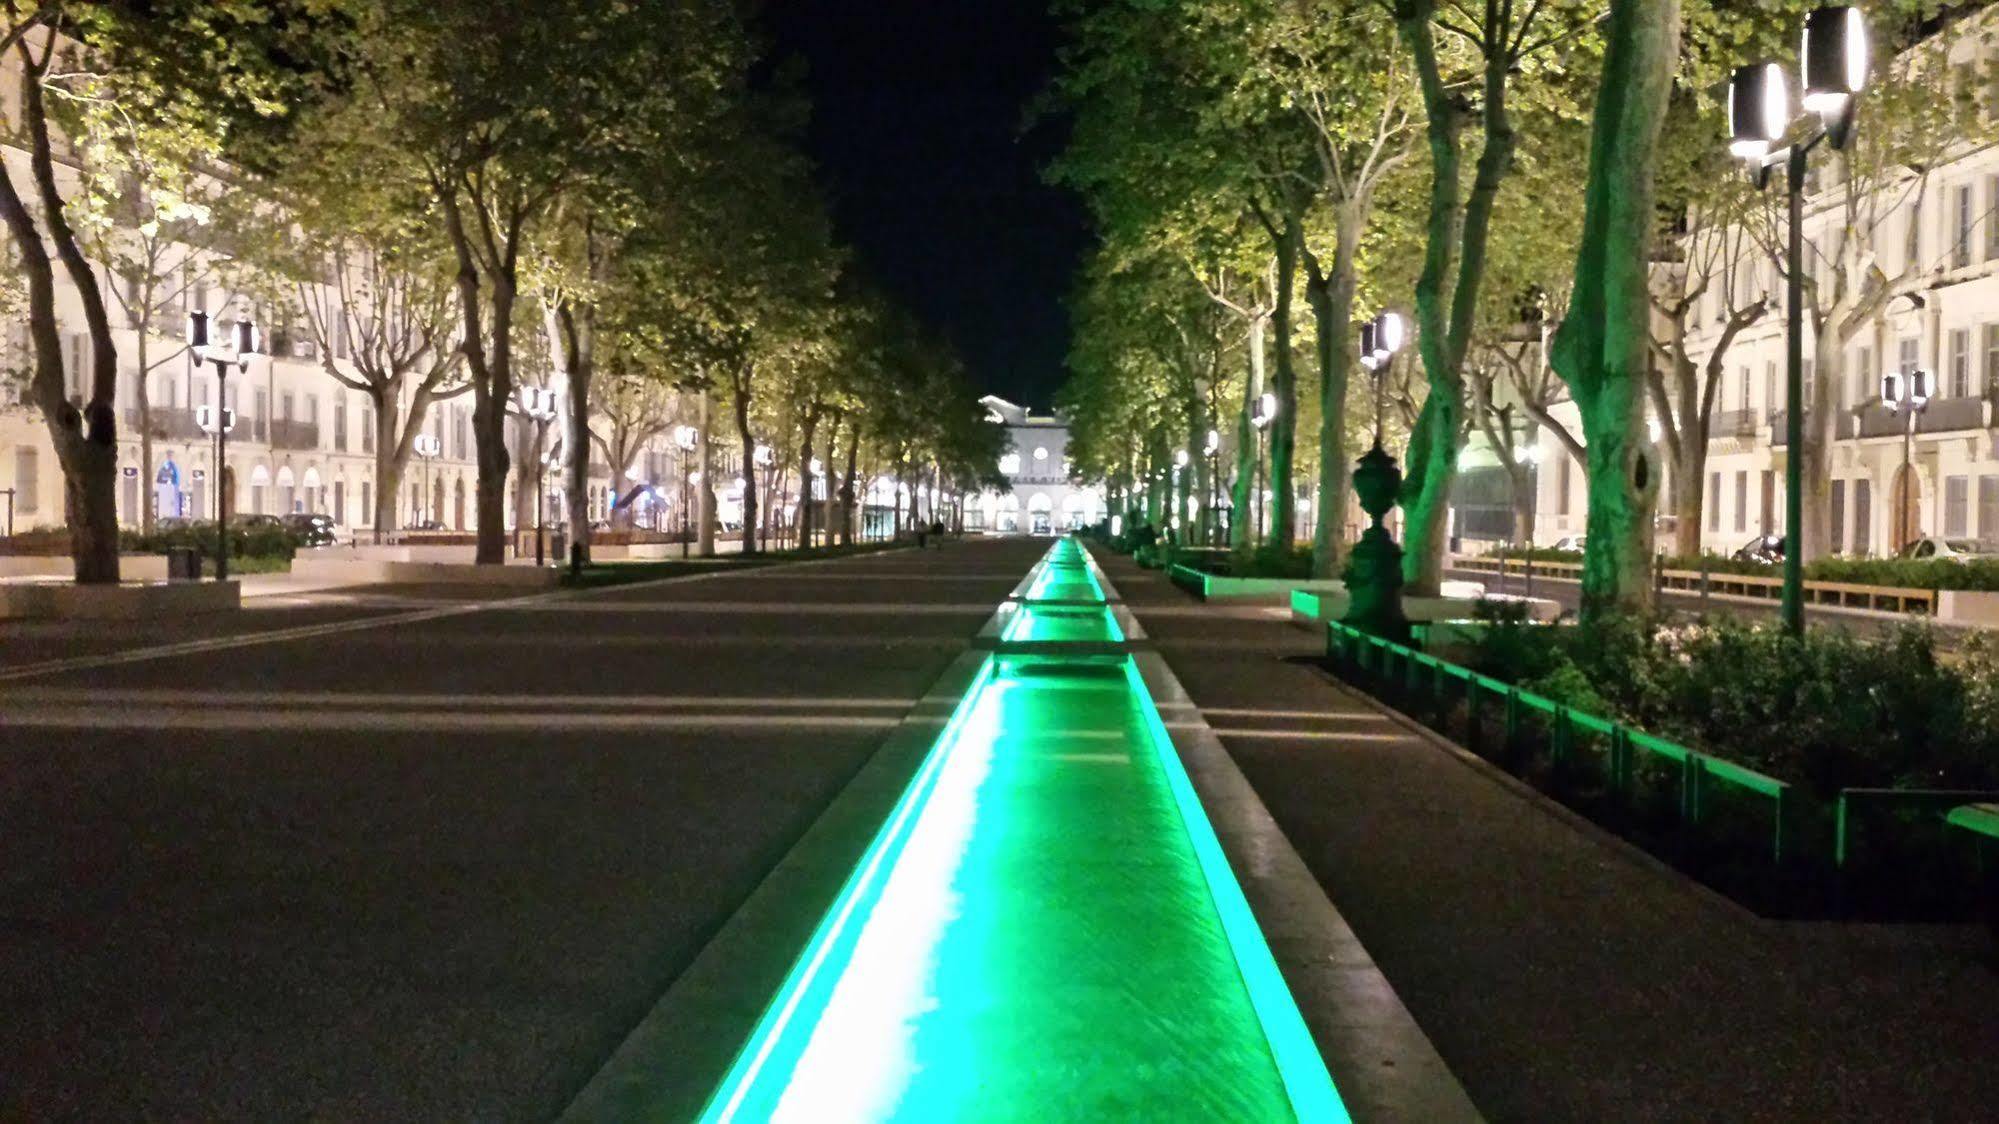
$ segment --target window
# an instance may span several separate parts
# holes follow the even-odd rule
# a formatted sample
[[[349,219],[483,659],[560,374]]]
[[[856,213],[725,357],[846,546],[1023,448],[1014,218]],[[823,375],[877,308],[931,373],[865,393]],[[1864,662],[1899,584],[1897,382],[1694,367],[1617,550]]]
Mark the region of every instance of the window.
[[[345,394],[336,390],[333,407],[333,426],[334,448],[338,451],[344,452],[348,449],[347,432],[347,412]]]
[[[39,508],[38,449],[30,446],[17,446],[15,450],[14,475],[14,504],[16,512],[23,515],[35,514]]]
[[[253,417],[254,437],[260,440],[265,438],[267,430],[266,424],[269,413],[269,391],[264,388],[259,388],[255,391]]]
[[[1863,347],[1859,350],[1855,368],[1853,405],[1863,405],[1877,398],[1878,373],[1874,368],[1874,359],[1871,347]]]
[[[286,422],[293,420],[295,400],[293,392],[285,391],[279,395],[279,419]]]
[[[373,453],[375,448],[375,429],[374,410],[372,404],[363,404],[360,410],[359,419],[361,450],[365,453]]]
[[[1751,389],[1750,384],[1751,370],[1746,364],[1738,368],[1738,398],[1740,410],[1747,411],[1751,409]]]
[[[308,394],[304,400],[305,410],[304,421],[309,425],[316,426],[318,422],[318,411],[319,401],[316,395]]]
[[[1968,477],[1960,475],[1945,478],[1944,501],[1944,535],[1948,537],[1961,537],[1967,534],[1968,514]]]
[[[1020,471],[1020,458],[1018,454],[1010,452],[1002,456],[999,463],[1001,473],[1008,476],[1017,476]]]
[[[1815,398],[1815,360],[1807,358],[1802,361],[1801,376],[1804,405],[1809,410],[1813,405]]]
[[[1871,481],[1864,479],[1855,479],[1853,486],[1854,497],[1853,505],[1852,554],[1863,555],[1868,552],[1869,532],[1871,524]]]
[[[1748,485],[1749,475],[1746,470],[1740,470],[1735,474],[1734,505],[1734,528],[1737,533],[1745,532],[1748,528]]]
[[[1919,196],[1911,202],[1905,235],[1904,252],[1905,267],[1911,269],[1919,268],[1921,241],[1920,237],[1922,213],[1921,200]]]
[[[468,411],[462,407],[454,407],[453,413],[454,431],[454,457],[461,460],[465,458],[468,445],[468,434],[469,430]]]
[[[90,367],[91,352],[90,339],[87,333],[68,333],[65,342],[65,385],[67,394],[72,403],[81,406],[83,399],[83,392],[88,380],[87,373]]]
[[[1970,345],[1970,333],[1968,329],[1953,329],[1948,333],[1947,362],[1947,396],[1954,398],[1969,397],[1971,392]]]
[[[1918,337],[1906,337],[1898,342],[1898,364],[1900,372],[1906,376],[1914,373],[1919,365],[1919,346],[1920,342]]]
[[[1710,474],[1708,486],[1708,531],[1719,532],[1721,528],[1720,495],[1721,475],[1718,471]]]
[[[1033,457],[1036,462],[1045,462],[1048,456],[1048,450],[1044,447],[1036,447],[1033,453]]]
[[[348,318],[343,309],[336,322],[335,339],[335,353],[337,358],[344,360],[350,357],[351,347],[350,328]]]
[[[1766,416],[1773,415],[1777,409],[1778,395],[1777,390],[1779,383],[1777,371],[1777,364],[1773,361],[1768,361],[1765,368],[1765,378],[1764,411]]]
[[[374,495],[372,481],[364,480],[361,486],[360,524],[365,525],[373,525],[373,517]]]
[[[1767,535],[1774,533],[1777,525],[1775,514],[1775,478],[1773,470],[1765,469],[1760,472],[1760,518],[1759,523],[1762,533]]]
[[[1972,188],[1968,185],[1955,187],[1952,191],[1953,207],[1952,211],[1953,233],[1951,252],[1952,266],[1959,268],[1967,266],[1971,263],[1972,229],[1974,217]]]
[[[1980,538],[1999,538],[1999,476],[1986,475],[1979,478],[1977,500],[1977,525],[1973,534]]]
[[[1983,325],[1983,384],[1985,391],[1989,394],[1999,390],[1999,323]]]
[[[1984,258],[1989,261],[1999,257],[1999,175],[1988,175],[1986,179],[1986,198],[1985,241]]]
[[[1833,480],[1830,487],[1830,537],[1832,553],[1840,553],[1844,548],[1845,512],[1845,500],[1846,482],[1842,480]]]

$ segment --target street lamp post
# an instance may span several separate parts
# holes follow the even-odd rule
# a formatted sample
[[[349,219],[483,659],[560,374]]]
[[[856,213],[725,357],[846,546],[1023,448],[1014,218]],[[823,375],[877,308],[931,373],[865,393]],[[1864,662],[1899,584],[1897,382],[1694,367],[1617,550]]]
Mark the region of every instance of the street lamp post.
[[[1221,443],[1221,436],[1217,429],[1209,428],[1202,452],[1208,463],[1208,489],[1203,501],[1205,505],[1203,523],[1206,534],[1207,545],[1215,545],[1217,535],[1220,530],[1219,520],[1215,517],[1219,507],[1218,497],[1220,488],[1217,471],[1217,459]]]
[[[441,442],[434,434],[420,433],[413,439],[412,450],[422,461],[424,466],[424,475],[419,519],[420,529],[427,529],[420,526],[434,521],[434,514],[431,509],[431,462],[441,451]]]
[[[545,529],[544,525],[545,491],[544,479],[547,461],[545,451],[547,428],[558,413],[557,394],[551,387],[522,386],[516,390],[521,410],[535,425],[535,449],[537,453],[535,471],[535,525],[536,545],[535,558],[537,567],[545,565]]]
[[[699,432],[695,426],[682,424],[674,429],[674,442],[679,454],[680,499],[679,508],[680,535],[683,549],[683,560],[689,556],[689,534],[691,527],[689,517],[690,488],[688,461],[698,442]]]
[[[1786,79],[1778,63],[1764,62],[1737,68],[1730,82],[1729,107],[1732,153],[1750,164],[1761,187],[1778,164],[1785,166],[1787,183],[1787,227],[1786,508],[1787,549],[1784,556],[1782,622],[1787,633],[1803,635],[1803,510],[1802,207],[1809,152],[1823,141],[1840,151],[1850,142],[1858,96],[1867,81],[1868,46],[1865,22],[1856,6],[1818,8],[1806,17],[1801,53],[1801,108],[1814,118],[1805,137],[1783,148],[1777,145],[1794,125]]]
[[[215,474],[217,554],[216,581],[226,580],[229,551],[226,499],[226,438],[234,423],[234,411],[226,407],[226,378],[232,367],[247,374],[250,361],[261,353],[261,337],[255,322],[247,316],[241,317],[220,334],[220,342],[211,339],[209,315],[197,309],[188,313],[185,335],[190,362],[198,366],[203,360],[213,365],[216,373],[215,401],[204,425],[200,413],[196,420],[204,432],[214,433],[215,441]]]
[[[1885,371],[1881,377],[1881,392],[1883,404],[1893,413],[1902,414],[1905,420],[1901,471],[1897,479],[1896,504],[1905,523],[1912,518],[1914,503],[1908,494],[1913,478],[1913,438],[1917,416],[1925,410],[1932,397],[1932,374],[1927,370],[1915,369],[1905,377],[1898,371]],[[1897,526],[1896,533],[1898,550],[1914,537],[1903,533],[1905,526]]]
[[[1258,443],[1256,461],[1255,512],[1254,537],[1260,543],[1264,537],[1266,473],[1265,458],[1265,445],[1267,429],[1276,418],[1278,407],[1277,397],[1271,393],[1265,393],[1259,398],[1257,412],[1250,420],[1256,431]]]
[[[1174,468],[1177,478],[1171,494],[1179,498],[1173,501],[1179,509],[1172,512],[1169,521],[1169,529],[1177,529],[1185,522],[1189,502],[1187,474],[1191,461],[1191,455],[1186,448],[1176,450],[1174,460]]]

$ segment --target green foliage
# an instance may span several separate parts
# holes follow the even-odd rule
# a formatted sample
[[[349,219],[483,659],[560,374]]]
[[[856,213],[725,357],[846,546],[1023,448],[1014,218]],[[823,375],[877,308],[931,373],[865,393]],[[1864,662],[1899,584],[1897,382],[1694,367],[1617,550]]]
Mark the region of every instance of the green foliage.
[[[212,561],[216,555],[217,537],[213,523],[185,523],[148,532],[124,531],[121,535],[120,550],[132,553],[160,554],[175,548],[193,548]],[[232,526],[229,535],[232,558],[267,559],[287,562],[293,558],[300,545],[299,537],[278,524],[260,523],[244,526]]]
[[[1668,627],[1650,619],[1605,618],[1572,628],[1547,628],[1500,620],[1484,631],[1473,659],[1477,669],[1586,711],[1619,720],[1804,786],[1823,798],[1843,787],[1999,787],[1999,646],[1980,636],[1959,653],[1945,653],[1931,629],[1911,625],[1877,641],[1834,630],[1815,630],[1799,642],[1776,629],[1728,618],[1691,627]]]

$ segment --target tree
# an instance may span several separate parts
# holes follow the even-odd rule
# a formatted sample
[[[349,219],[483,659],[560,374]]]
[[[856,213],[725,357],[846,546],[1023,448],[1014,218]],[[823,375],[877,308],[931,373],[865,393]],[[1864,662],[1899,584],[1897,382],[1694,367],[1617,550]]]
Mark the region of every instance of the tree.
[[[248,4],[161,0],[157,3],[5,0],[0,6],[0,53],[12,53],[21,69],[13,131],[28,152],[25,169],[10,162],[0,169],[0,217],[11,235],[25,281],[33,371],[26,390],[44,420],[65,478],[65,519],[78,583],[118,581],[118,533],[115,495],[117,356],[102,288],[85,250],[55,159],[52,99],[93,99],[126,117],[134,129],[171,133],[276,111],[279,81],[268,61],[276,27],[297,26]],[[65,379],[62,340],[56,316],[56,262],[78,292],[90,344],[88,372],[78,372],[79,388],[73,397]]]
[[[1441,13],[1435,0],[1393,0],[1394,19],[1416,74],[1424,106],[1430,177],[1421,271],[1414,288],[1417,350],[1429,385],[1422,412],[1412,432],[1402,496],[1406,513],[1404,566],[1407,593],[1435,595],[1441,578],[1449,499],[1465,424],[1466,393],[1462,372],[1476,323],[1492,221],[1502,184],[1513,167],[1518,145],[1511,100],[1515,76],[1531,74],[1544,86],[1558,76],[1532,67],[1532,57],[1562,42],[1572,59],[1594,12],[1579,4],[1487,4],[1476,14],[1453,5]],[[1480,144],[1469,188],[1464,181],[1464,132],[1475,117]],[[1466,102],[1457,88],[1458,81],[1476,91],[1475,102]],[[1439,45],[1438,33],[1451,37],[1448,51]]]
[[[1587,446],[1589,494],[1582,587],[1584,614],[1599,616],[1650,603],[1651,502],[1657,488],[1657,468],[1645,437],[1644,407],[1650,346],[1651,287],[1646,265],[1655,223],[1653,181],[1658,159],[1658,143],[1679,55],[1680,22],[1677,0],[1612,0],[1604,31],[1605,51],[1593,130],[1582,242],[1578,250],[1572,305],[1553,341],[1552,358],[1577,404]]]

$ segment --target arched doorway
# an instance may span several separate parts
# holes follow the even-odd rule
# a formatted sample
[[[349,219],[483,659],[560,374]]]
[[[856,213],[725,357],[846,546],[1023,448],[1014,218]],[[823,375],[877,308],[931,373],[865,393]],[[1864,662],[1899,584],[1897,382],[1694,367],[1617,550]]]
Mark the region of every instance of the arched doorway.
[[[254,466],[250,483],[250,493],[247,513],[266,514],[266,497],[270,482],[270,475],[268,469],[264,464]]]
[[[1051,534],[1053,530],[1052,517],[1052,502],[1047,494],[1038,492],[1029,498],[1028,505],[1031,533],[1038,535]]]
[[[433,521],[441,522],[445,506],[445,482],[441,477],[432,482],[432,499],[429,518]]]
[[[169,457],[160,464],[156,472],[155,485],[156,515],[161,518],[179,518],[186,514],[182,509],[181,478],[177,463]]]
[[[1019,498],[1011,494],[999,497],[994,527],[1001,533],[1017,533],[1020,529]]]
[[[290,514],[295,510],[296,494],[296,484],[295,477],[289,465],[283,465],[278,468],[275,481],[278,501],[278,514]]]
[[[223,470],[220,497],[221,508],[218,512],[218,518],[223,510],[234,512],[236,506],[235,485],[235,479],[232,467],[225,466]]]
[[[466,529],[466,489],[464,480],[460,478],[455,482],[453,503],[454,515],[454,526],[456,530],[462,531]]]
[[[307,512],[323,512],[326,503],[321,489],[321,479],[315,467],[307,467],[302,474],[301,481],[302,494],[295,509]]]
[[[1890,491],[1890,551],[1897,553],[1920,536],[1920,480],[1912,464],[1904,463],[1897,468]]]

